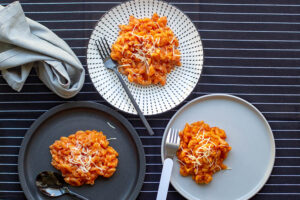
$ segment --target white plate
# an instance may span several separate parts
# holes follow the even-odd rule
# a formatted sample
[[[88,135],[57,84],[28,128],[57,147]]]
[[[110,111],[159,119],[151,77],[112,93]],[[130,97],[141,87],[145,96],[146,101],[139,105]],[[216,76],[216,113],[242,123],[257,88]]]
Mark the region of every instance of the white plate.
[[[89,74],[95,87],[102,97],[112,105],[117,108],[127,113],[136,114],[135,110],[119,81],[116,75],[111,71],[105,68],[95,45],[95,40],[101,37],[105,37],[110,45],[114,43],[118,36],[119,30],[118,24],[128,24],[129,16],[132,15],[138,18],[151,17],[156,12],[160,16],[167,16],[168,21],[168,25],[173,31],[179,41],[179,49],[182,55],[181,57],[182,67],[177,67],[171,73],[167,75],[167,81],[165,86],[154,85],[148,86],[142,86],[129,82],[126,76],[123,77],[144,115],[152,115],[165,112],[175,107],[187,98],[197,84],[201,73],[203,62],[203,50],[201,40],[198,32],[196,28],[189,18],[185,14],[175,7],[163,1],[151,0],[131,0],[123,3],[113,8],[104,15],[97,24],[90,38],[87,51],[87,65]]]
[[[184,106],[173,116],[165,130],[163,138],[161,151],[163,160],[164,152],[166,133],[169,128],[183,129],[186,123],[190,123],[203,120],[211,126],[216,126],[225,130],[227,136],[226,140],[232,148],[224,162],[229,167],[233,170],[223,170],[214,174],[212,182],[206,185],[199,185],[195,183],[191,176],[185,177],[181,176],[179,172],[180,167],[175,157],[171,180],[172,184],[176,190],[189,200],[225,200],[248,199],[257,193],[263,187],[271,173],[274,164],[275,156],[275,144],[271,128],[262,114],[252,105],[244,100],[234,96],[222,94],[214,94],[200,97],[188,103]]]

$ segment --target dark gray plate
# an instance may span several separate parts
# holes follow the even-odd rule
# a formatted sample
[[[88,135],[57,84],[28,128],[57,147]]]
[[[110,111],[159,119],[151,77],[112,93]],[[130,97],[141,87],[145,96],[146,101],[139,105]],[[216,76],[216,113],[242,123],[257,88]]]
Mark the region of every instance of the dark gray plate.
[[[19,156],[18,163],[19,176],[22,187],[27,198],[31,200],[50,199],[39,192],[35,185],[35,178],[39,172],[50,170],[57,171],[51,164],[51,155],[48,147],[62,136],[67,136],[79,130],[90,130],[94,129],[102,132],[109,138],[118,138],[115,140],[110,140],[110,144],[119,154],[119,162],[117,170],[113,176],[108,179],[98,177],[93,186],[86,185],[79,187],[69,187],[74,191],[92,200],[101,199],[113,200],[126,199],[135,199],[139,193],[142,186],[145,174],[145,156],[142,144],[135,130],[129,122],[125,118],[115,111],[103,105],[90,102],[74,102],[60,105],[51,109],[36,120],[27,132],[22,143]],[[56,199],[60,200],[65,199],[73,199],[67,195]]]

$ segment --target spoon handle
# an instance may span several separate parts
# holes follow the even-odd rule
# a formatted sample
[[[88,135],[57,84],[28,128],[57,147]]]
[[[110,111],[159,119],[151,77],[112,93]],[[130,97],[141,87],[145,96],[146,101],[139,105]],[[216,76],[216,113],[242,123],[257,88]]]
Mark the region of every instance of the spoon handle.
[[[89,200],[89,199],[78,194],[69,190],[68,189],[68,193],[73,196],[77,198],[77,199],[84,200]]]

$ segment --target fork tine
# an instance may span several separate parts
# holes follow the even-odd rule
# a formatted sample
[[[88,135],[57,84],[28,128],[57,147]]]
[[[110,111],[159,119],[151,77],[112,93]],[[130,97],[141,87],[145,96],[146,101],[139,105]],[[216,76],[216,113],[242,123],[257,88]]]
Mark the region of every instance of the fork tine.
[[[174,131],[173,127],[172,129],[170,137],[172,138],[170,138],[170,142],[173,143]]]
[[[180,139],[179,134],[180,130],[177,129],[176,133],[177,131],[176,140],[176,144],[179,144],[180,143]]]
[[[177,141],[176,143],[177,139],[177,129],[175,129],[174,132],[174,142],[176,145]]]
[[[105,37],[104,40],[106,44],[106,48],[110,51],[111,51],[111,49]]]
[[[176,129],[173,129],[172,136],[172,143],[174,144],[175,143],[176,133]]]
[[[102,51],[105,52],[106,56],[104,57],[108,57],[110,55],[109,50],[109,48],[107,49],[106,45],[103,38],[100,38],[102,45],[100,46],[103,47],[104,50]],[[102,49],[103,48],[101,48],[101,49]]]
[[[100,49],[100,53],[101,51],[103,58],[104,56],[104,59],[107,57],[105,49],[103,46],[102,42],[100,41],[102,41],[100,37],[100,40],[98,40],[98,44]]]
[[[170,139],[172,130],[172,128],[170,128],[167,135],[166,142],[169,143],[170,143]]]
[[[95,43],[99,52],[100,56],[102,59],[103,61],[104,59],[104,57],[101,50],[100,49],[101,46],[98,40],[96,40]]]

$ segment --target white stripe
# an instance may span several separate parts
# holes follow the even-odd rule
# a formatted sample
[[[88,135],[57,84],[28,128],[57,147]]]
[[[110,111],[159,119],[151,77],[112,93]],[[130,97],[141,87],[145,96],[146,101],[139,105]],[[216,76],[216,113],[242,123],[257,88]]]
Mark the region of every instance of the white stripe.
[[[209,56],[205,56],[205,59],[227,59],[244,60],[246,59],[251,60],[300,60],[300,58],[292,58],[276,57],[219,57]],[[79,55],[76,57],[81,58],[86,58],[86,55]],[[79,39],[78,37],[77,39]]]
[[[274,158],[279,159],[300,159],[300,156],[285,156],[287,157],[281,156],[277,156]],[[148,157],[150,156],[153,157],[161,157],[161,154],[144,154]],[[17,154],[16,156],[18,156]]]
[[[0,102],[0,103],[4,104],[9,103],[18,104],[18,103],[22,104],[27,103],[31,103],[29,104],[34,103],[38,104],[41,103],[62,103],[71,102],[75,102],[73,101],[62,101],[64,100],[60,101],[60,100],[57,101],[53,100],[55,101],[50,101],[44,100],[46,101],[14,101],[16,102],[12,101],[6,102],[4,101]],[[99,101],[94,101],[97,102],[102,102],[98,100]]]
[[[300,193],[264,193],[259,192],[259,193],[256,194],[260,195],[300,195]]]
[[[35,119],[0,119],[0,121],[33,121],[37,119]]]
[[[261,94],[255,93],[257,94],[251,93],[228,93],[226,94],[239,95],[250,96],[248,95],[255,96],[300,96],[300,94],[265,94],[267,93],[263,94]],[[193,92],[193,94],[211,94],[208,92]],[[294,112],[287,112],[290,113],[296,113]],[[175,109],[174,111],[176,111]],[[298,113],[300,113],[299,111]]]
[[[221,57],[209,56],[205,56],[206,59],[228,59],[233,60],[231,59],[238,60],[300,60],[300,58],[291,58],[275,57]]]
[[[160,172],[146,172],[146,174],[151,175],[152,174],[159,175],[162,173]],[[287,174],[289,175],[270,175],[273,176],[281,176],[279,177],[286,176],[288,177],[293,176],[300,176],[300,175],[293,175]],[[299,183],[298,185],[300,185]],[[298,167],[298,166],[297,165],[297,167]],[[281,184],[280,183],[280,185],[281,185]]]
[[[230,30],[226,29],[226,30],[208,29],[198,29],[199,32],[244,32],[249,33],[247,32],[262,33],[300,33],[300,31],[295,31],[285,30],[287,31],[283,30],[284,31],[280,30]]]
[[[300,159],[300,157],[292,157],[294,156],[287,157],[289,156],[285,157],[279,156],[278,158],[277,156],[274,158],[281,159]],[[299,174],[299,176],[300,176],[300,175]]]
[[[48,110],[0,110],[0,113],[11,112],[44,112]]]
[[[87,47],[70,47],[73,49],[87,49]],[[87,65],[82,65],[85,66]]]
[[[108,11],[94,10],[96,11],[86,10],[77,10],[75,11],[28,11],[23,13],[28,14],[69,14],[80,13],[78,14],[85,13],[105,13]]]
[[[30,104],[34,103],[39,104],[56,103],[60,103],[72,102],[74,101],[14,101],[16,102],[10,101],[12,102],[0,102],[0,104]],[[252,102],[252,104],[258,105],[262,104],[271,105],[300,105],[300,103],[297,102],[293,103],[292,102],[286,103],[267,102]],[[11,112],[9,111],[16,112],[22,111],[26,112],[30,112],[32,110],[2,110],[2,112]],[[100,100],[96,101],[95,99],[95,102],[100,102],[98,103],[104,102],[104,100]],[[38,111],[40,112],[44,112],[48,110],[43,110],[45,111]],[[129,118],[132,119],[140,119],[138,118]],[[186,102],[190,102],[187,100],[183,101]],[[165,118],[168,119],[169,121],[169,118]]]
[[[205,38],[200,39],[203,41],[229,41],[244,42],[300,42],[300,40],[265,40],[251,39],[253,40],[249,39],[223,39],[213,38],[209,39]]]
[[[0,145],[0,148],[20,148],[20,146],[18,145]]]
[[[275,176],[284,177],[282,176],[291,177],[299,177],[300,175],[298,174],[292,175],[288,174],[290,175],[272,175],[272,174],[269,176]]]
[[[272,16],[299,16],[300,14],[298,13],[271,13],[253,12],[211,12],[193,11],[182,11],[186,14],[200,14],[219,15],[253,15]],[[105,13],[108,11],[102,11],[98,10],[94,11],[86,10],[79,10],[75,11],[37,11],[25,12],[25,14],[63,14],[82,13]]]
[[[286,183],[280,184],[267,184],[269,183],[265,184],[265,185],[272,186],[300,186],[300,184],[284,184]]]
[[[205,65],[206,69],[207,67],[210,68],[232,68],[237,69],[235,68],[239,69],[237,68],[247,69],[245,68],[254,69],[273,69],[271,70],[278,69],[285,69],[290,70],[288,69],[293,69],[297,70],[300,69],[300,67],[287,67],[289,66],[285,67],[271,66],[266,67],[260,66],[219,66],[209,65]]]
[[[150,148],[154,148],[161,147],[161,145],[143,145],[143,147]]]
[[[285,24],[283,25],[288,24],[300,24],[299,22],[271,22],[267,21],[269,22],[255,21],[213,21],[197,20],[191,20],[195,23],[213,23],[230,24]]]
[[[289,176],[293,177],[296,176],[300,176],[300,175],[296,174],[298,175],[270,175],[273,176],[284,176],[291,177]],[[146,165],[160,165],[160,166],[163,164],[159,163],[146,163]],[[273,166],[276,167],[300,167],[300,166]]]
[[[0,167],[1,165],[6,166],[17,166],[18,164],[13,163],[15,164],[7,163],[0,163]]]
[[[269,123],[299,123],[300,121],[300,120],[268,120]],[[168,121],[171,119],[169,118],[148,118],[149,121]],[[139,121],[141,119],[139,118],[127,118],[128,120],[135,121],[135,120]],[[26,120],[25,118],[24,120]],[[150,137],[151,139],[151,136]]]
[[[198,29],[199,32],[240,32],[244,33],[243,32],[247,33],[251,32],[260,33],[280,33],[295,34],[299,34],[300,32],[300,31],[293,31],[285,30],[287,31],[271,30],[273,31],[267,30],[231,30],[225,29],[227,30],[220,30]],[[85,28],[71,28],[69,29],[52,29],[50,30],[58,32],[61,31],[91,31],[95,29]],[[44,21],[38,21],[41,22],[60,22],[61,20],[46,20]],[[66,21],[69,22],[74,22],[83,21],[79,19],[77,20],[68,20]],[[97,20],[87,20],[90,21],[99,21]],[[63,20],[65,22],[66,20]]]
[[[25,137],[8,136],[1,136],[0,139],[21,139]],[[21,129],[29,129],[27,128],[7,128],[10,129],[18,129],[16,130]],[[6,128],[1,128],[2,130]]]
[[[41,3],[33,2],[32,3],[26,2],[27,3],[21,2],[22,5],[53,5],[68,4],[73,4],[71,5],[76,4],[119,4],[123,2],[113,2],[107,1],[105,2],[54,2],[56,3],[52,2],[45,2]]]
[[[200,83],[202,82],[198,83],[198,85],[219,86],[233,86],[250,87],[248,86],[253,87],[253,86],[257,87],[300,87],[300,85],[286,85],[282,84],[282,85],[264,84],[240,84],[218,83]]]
[[[96,22],[100,20],[84,20],[78,19],[76,20],[36,20],[37,22],[42,23],[63,23],[67,22],[65,23],[76,22]]]
[[[54,95],[54,93],[52,92],[2,92],[4,93],[0,93],[0,95],[3,94],[7,95],[8,94],[15,94],[20,95],[25,94],[23,95],[29,94],[33,94],[31,95],[38,94],[50,94]],[[93,91],[80,91],[81,94],[95,94],[99,92]]]
[[[265,184],[265,185],[270,186],[300,186],[300,184],[267,184],[269,183]],[[157,184],[160,182],[158,181],[146,181],[143,183],[150,184]]]
[[[206,29],[198,29],[199,32],[243,32],[250,33],[248,32],[263,33],[280,33],[295,34],[299,34],[300,32],[300,31],[296,31],[282,30],[284,31],[278,30],[227,30],[229,29],[223,30],[216,30],[210,29],[212,30]],[[91,21],[100,21],[98,20],[83,20],[77,19],[79,20],[43,20],[38,22],[79,22],[84,21],[82,22]],[[95,29],[83,28],[85,29],[77,28],[71,28],[69,29],[52,29],[50,30],[54,31],[91,31]]]
[[[0,184],[20,184],[20,182],[12,182],[0,181]]]
[[[251,39],[227,39],[223,38],[225,39],[219,38],[203,38],[200,40],[205,41],[235,41],[239,42],[243,41],[248,42],[300,42],[300,40],[267,40]],[[74,40],[89,40],[89,38],[62,38],[62,39],[67,41]]]
[[[223,41],[240,42],[288,42],[286,43],[294,42],[292,43],[298,42],[296,43],[300,42],[300,40],[267,40],[251,39],[227,39],[211,38],[203,38],[200,40],[205,41],[220,41],[225,42]],[[61,38],[67,41],[74,40],[87,40],[90,38]]]
[[[0,130],[26,130],[30,128],[24,127],[20,128],[6,127],[1,127]],[[300,130],[296,129],[295,130],[293,129],[288,130],[274,129],[273,132],[300,132]],[[300,112],[263,112],[261,113],[273,114],[271,113],[290,114],[299,114]],[[156,138],[160,139],[163,136],[140,136],[140,138],[146,138],[144,139],[150,138],[151,140],[151,138],[155,139]],[[12,136],[11,136],[0,136],[0,138],[24,138],[19,136],[18,137]],[[165,129],[165,127],[151,127],[154,129],[158,130]],[[135,127],[136,129],[140,130],[144,130],[147,128],[143,127]],[[274,139],[277,140],[300,140],[300,138],[298,139]]]
[[[67,31],[90,31],[94,29],[51,29],[51,30],[56,32],[60,31],[64,31],[62,32]]]
[[[197,2],[183,2],[185,3],[179,2],[170,2],[170,4],[175,5],[187,5],[185,4],[192,5],[205,5],[224,6],[248,6],[261,7],[259,6],[266,7],[264,6],[270,7],[268,6],[275,7],[273,6],[280,7],[299,7],[300,5],[296,4],[276,4],[278,3],[270,4],[259,4],[261,3],[255,4],[247,4],[229,3],[215,3]],[[30,3],[26,2],[26,3],[21,2],[22,5],[52,5],[69,4],[73,5],[74,4],[119,4],[123,2],[112,2],[106,1],[108,2],[59,2],[51,3],[53,2],[38,3],[34,2]],[[5,5],[7,4],[5,3],[4,3]]]
[[[157,193],[157,190],[151,191],[145,191],[141,190],[140,193]],[[177,191],[173,191],[172,189],[172,191],[170,190],[169,189],[168,193],[177,193]]]
[[[296,51],[300,51],[300,49],[263,49],[247,48],[204,48],[204,50],[219,50],[234,51],[280,51],[278,52],[285,51],[292,51],[292,52]]]
[[[279,76],[263,75],[241,75],[243,74],[238,75],[224,74],[220,75],[222,74],[204,74],[200,76],[205,76],[209,77],[212,76],[212,77],[216,76],[221,77],[219,76],[226,77],[250,77],[254,78],[252,77],[259,78],[295,78],[299,79],[300,77],[300,76]]]
[[[39,104],[56,103],[61,103],[74,102],[72,101],[14,101],[16,102],[10,101],[12,102],[0,102],[0,104],[33,104],[31,103]],[[252,102],[252,104],[258,105],[262,104],[269,105],[300,105],[300,103],[296,102],[295,103],[291,102],[285,103],[267,102]],[[31,110],[2,110],[2,112],[18,112],[22,111],[27,112],[31,112]],[[104,100],[99,101],[101,100],[96,101],[95,99],[95,102],[102,103],[100,102],[104,102]],[[40,112],[44,112],[48,110],[43,110],[41,111],[37,111]],[[129,118],[132,119],[136,119],[141,120],[138,118]],[[187,100],[183,101],[186,102],[190,102]],[[169,118],[165,118],[168,120],[169,120]],[[149,115],[150,119],[152,118]],[[154,118],[153,120],[155,120]]]

